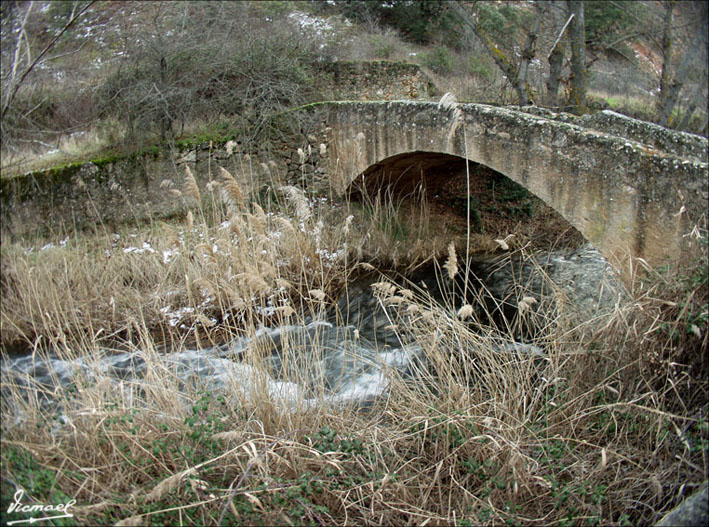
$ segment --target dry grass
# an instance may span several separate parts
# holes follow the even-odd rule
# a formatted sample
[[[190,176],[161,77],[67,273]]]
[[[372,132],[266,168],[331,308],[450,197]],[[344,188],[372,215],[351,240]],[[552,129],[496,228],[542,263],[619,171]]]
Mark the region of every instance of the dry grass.
[[[201,336],[211,343],[234,334],[221,323],[229,319],[244,321],[245,326],[268,322],[261,305],[288,307],[302,313],[312,290],[321,290],[330,298],[335,298],[359,263],[366,261],[383,269],[417,266],[437,256],[448,241],[446,232],[433,233],[427,203],[422,193],[413,204],[389,194],[365,195],[361,203],[330,204],[332,198],[307,196],[299,187],[280,186],[273,174],[232,174],[218,167],[218,176],[201,191],[188,167],[182,189],[164,189],[190,207],[183,223],[156,222],[138,230],[128,226],[101,234],[70,233],[60,241],[32,240],[2,244],[2,294],[0,338],[5,350],[50,345],[70,349],[76,344],[118,345],[133,342],[136,326],[146,327],[158,343],[179,342]],[[251,191],[265,184],[270,185],[267,202],[274,210],[264,211]]]
[[[51,349],[62,358],[91,357],[110,345],[138,352],[147,364],[142,384],[112,380],[97,370],[91,378],[77,377],[72,388],[48,395],[61,401],[59,408],[42,405],[41,386],[31,386],[32,398],[18,381],[3,375],[2,511],[18,485],[40,503],[57,503],[77,499],[75,524],[165,525],[307,524],[406,525],[623,525],[651,523],[707,477],[707,282],[704,261],[683,276],[668,272],[638,280],[630,301],[595,319],[579,321],[560,291],[549,283],[550,297],[533,302],[520,286],[515,316],[492,326],[485,291],[461,290],[456,280],[465,275],[464,261],[441,239],[437,256],[449,256],[439,280],[450,305],[435,303],[426,290],[405,281],[395,283],[385,278],[373,290],[403,342],[419,344],[423,353],[406,375],[391,370],[388,394],[366,408],[325,403],[325,386],[312,386],[317,404],[306,394],[285,400],[269,388],[264,349],[255,343],[242,358],[253,374],[249,382],[234,374],[225,393],[210,392],[210,386],[186,386],[160,357],[163,342],[174,352],[238,336],[256,336],[259,326],[303,323],[306,316],[326,310],[363,261],[403,263],[435,256],[420,247],[432,229],[424,211],[415,218],[394,201],[372,196],[360,206],[318,203],[295,188],[282,189],[277,208],[265,211],[250,198],[244,175],[222,173],[220,185],[196,195],[189,174],[179,199],[199,200],[183,225],[154,224],[143,232],[69,239],[64,246],[28,252],[18,245],[2,246],[2,354],[15,342],[29,344],[38,357]],[[537,328],[532,343],[544,349],[544,357],[498,351],[530,319]],[[285,346],[285,360],[305,367],[288,369],[296,382],[311,374],[296,346]],[[166,314],[187,307],[173,327]]]

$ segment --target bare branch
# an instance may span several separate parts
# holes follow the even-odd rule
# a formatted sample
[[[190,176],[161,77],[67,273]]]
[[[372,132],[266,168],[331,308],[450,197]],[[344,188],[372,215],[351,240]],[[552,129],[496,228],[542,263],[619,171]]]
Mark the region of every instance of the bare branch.
[[[9,92],[7,98],[3,103],[2,111],[0,114],[0,120],[4,120],[5,116],[13,101],[20,87],[28,76],[42,59],[54,46],[59,39],[92,5],[96,3],[96,0],[92,0],[79,11],[76,13],[76,4],[73,6],[72,15],[69,20],[59,32],[45,47],[24,71],[17,81],[14,76],[11,80],[11,86],[8,86]],[[25,21],[30,9],[28,8]],[[23,32],[24,30],[24,20],[23,22]],[[13,67],[18,66],[14,63]]]
[[[572,13],[569,17],[567,21],[562,28],[557,38],[551,48],[547,56],[547,62],[555,50],[567,28],[570,23],[573,19],[575,15]]]

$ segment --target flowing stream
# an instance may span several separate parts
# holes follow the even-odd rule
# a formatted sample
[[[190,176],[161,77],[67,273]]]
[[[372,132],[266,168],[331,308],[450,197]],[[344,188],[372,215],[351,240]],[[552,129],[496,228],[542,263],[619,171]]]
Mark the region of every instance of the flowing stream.
[[[55,356],[45,357],[37,353],[19,357],[3,358],[1,366],[3,400],[7,397],[10,383],[25,389],[28,397],[38,397],[47,405],[57,405],[56,397],[60,387],[69,388],[87,381],[119,392],[123,400],[139,397],[152,387],[170,383],[184,394],[196,388],[247,397],[264,388],[273,401],[287,407],[296,404],[315,405],[323,402],[365,404],[386,393],[392,371],[405,375],[423,353],[420,343],[403,341],[391,328],[391,321],[370,286],[377,279],[370,278],[351,283],[335,308],[317,317],[310,317],[301,325],[260,328],[251,338],[243,337],[218,347],[165,353],[139,351],[119,353],[99,350],[91,356],[68,361]],[[613,288],[599,285],[611,275],[608,265],[595,250],[585,247],[573,253],[563,252],[547,254],[541,262],[548,273],[581,304],[594,303],[589,309],[597,310],[603,305],[613,304],[619,294]],[[477,265],[477,272],[493,281],[482,282],[487,290],[503,297],[514,276],[517,280],[526,267],[521,263],[517,270],[488,262]],[[510,341],[490,343],[499,352],[529,353],[540,357],[544,351],[533,345]],[[431,270],[415,278],[435,297],[441,297],[435,272]],[[251,354],[255,354],[267,368],[255,369]]]

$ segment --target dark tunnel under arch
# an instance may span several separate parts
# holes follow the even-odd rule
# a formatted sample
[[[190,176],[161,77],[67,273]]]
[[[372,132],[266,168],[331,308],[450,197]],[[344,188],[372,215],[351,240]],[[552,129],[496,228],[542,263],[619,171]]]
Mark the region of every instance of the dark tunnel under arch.
[[[473,231],[496,235],[541,218],[548,229],[547,235],[553,237],[554,232],[566,237],[572,245],[580,245],[585,239],[582,234],[557,212],[536,195],[503,174],[487,166],[456,155],[437,152],[415,151],[391,156],[369,167],[350,183],[347,193],[352,199],[361,199],[363,194],[373,195],[386,190],[398,199],[420,197],[423,189],[426,200],[449,209],[460,216],[465,216],[467,204],[466,192],[468,174],[470,178],[470,187]]]

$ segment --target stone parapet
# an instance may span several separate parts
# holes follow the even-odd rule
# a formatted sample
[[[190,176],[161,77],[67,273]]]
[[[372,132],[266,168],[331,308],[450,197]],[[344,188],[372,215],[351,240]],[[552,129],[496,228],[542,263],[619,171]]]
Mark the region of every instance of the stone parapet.
[[[536,107],[520,107],[519,110],[529,114],[572,124],[625,139],[629,139],[655,149],[676,156],[690,157],[706,163],[709,152],[707,138],[694,134],[669,129],[656,124],[629,117],[610,110],[605,110],[580,116],[564,113],[558,113],[547,109]]]

